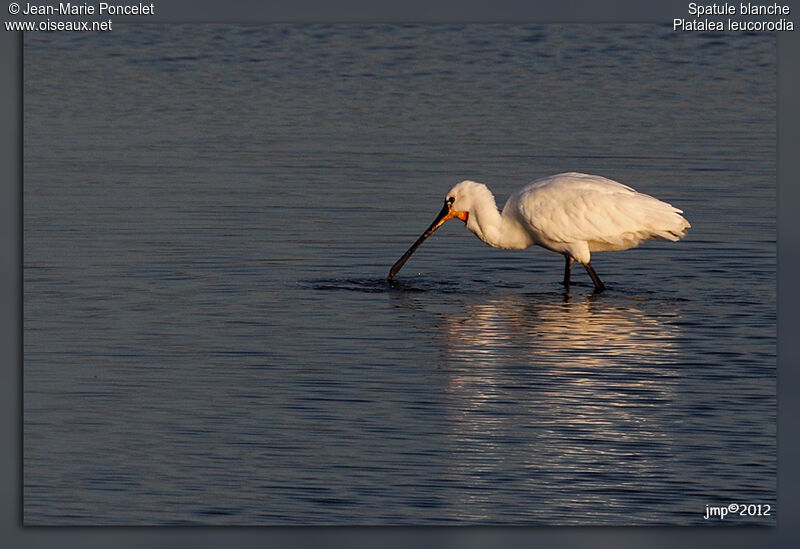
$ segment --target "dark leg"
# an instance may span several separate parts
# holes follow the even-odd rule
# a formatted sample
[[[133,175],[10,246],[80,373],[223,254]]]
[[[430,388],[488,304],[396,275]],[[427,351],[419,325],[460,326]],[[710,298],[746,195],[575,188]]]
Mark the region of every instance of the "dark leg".
[[[585,267],[593,282],[595,287],[595,292],[599,293],[605,290],[605,286],[599,278],[590,263],[587,263],[583,266]]]
[[[566,288],[569,288],[570,282],[571,266],[573,259],[569,254],[564,254],[566,262],[565,261],[564,277],[562,283]]]

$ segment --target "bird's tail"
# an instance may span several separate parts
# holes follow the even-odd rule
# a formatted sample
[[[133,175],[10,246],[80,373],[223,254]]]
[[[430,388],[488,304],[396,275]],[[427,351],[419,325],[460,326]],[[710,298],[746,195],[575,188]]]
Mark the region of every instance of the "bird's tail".
[[[651,233],[657,238],[673,241],[678,240],[686,235],[691,225],[682,215],[682,210],[670,206],[670,210],[662,213],[659,217],[659,222]]]

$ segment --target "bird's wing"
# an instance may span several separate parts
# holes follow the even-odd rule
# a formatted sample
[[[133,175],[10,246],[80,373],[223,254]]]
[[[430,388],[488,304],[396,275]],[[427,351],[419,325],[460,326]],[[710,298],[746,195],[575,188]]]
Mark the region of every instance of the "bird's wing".
[[[689,225],[680,215],[681,211],[648,195],[638,193],[629,187],[600,177],[572,178],[540,185],[534,184],[526,188],[516,197],[519,214],[527,224],[549,240],[560,242],[590,241],[614,243],[627,236],[641,238],[659,237],[676,240],[678,235],[673,232]]]

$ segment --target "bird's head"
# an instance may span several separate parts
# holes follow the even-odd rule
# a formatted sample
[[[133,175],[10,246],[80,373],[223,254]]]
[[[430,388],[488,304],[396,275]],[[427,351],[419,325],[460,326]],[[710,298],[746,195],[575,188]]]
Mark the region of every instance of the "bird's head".
[[[447,219],[455,217],[465,222],[470,230],[475,232],[477,225],[475,225],[477,218],[473,221],[470,217],[478,215],[479,210],[483,209],[488,205],[495,205],[495,199],[488,187],[484,184],[469,180],[465,180],[452,187],[445,196],[445,204],[448,208]]]
[[[448,219],[457,218],[467,223],[471,212],[475,209],[476,205],[489,199],[492,203],[494,199],[491,193],[485,185],[469,180],[465,180],[451,188],[445,196],[445,207],[439,215],[445,214],[442,223]]]
[[[456,218],[461,220],[466,223],[469,217],[469,205],[470,203],[469,194],[463,186],[467,182],[463,182],[453,187],[446,195],[443,208],[439,213],[432,226],[434,230],[450,219]]]

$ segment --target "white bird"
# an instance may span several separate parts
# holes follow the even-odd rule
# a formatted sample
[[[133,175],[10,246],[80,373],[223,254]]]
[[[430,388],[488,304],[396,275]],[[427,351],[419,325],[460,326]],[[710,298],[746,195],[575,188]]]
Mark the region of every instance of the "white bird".
[[[680,215],[683,211],[621,183],[600,176],[569,172],[535,180],[509,197],[501,213],[497,208],[494,196],[484,184],[466,180],[454,186],[446,195],[444,207],[431,225],[398,261],[391,268],[387,278],[390,282],[415,250],[448,219],[459,218],[480,239],[492,247],[507,249],[524,249],[535,244],[565,256],[564,285],[569,288],[572,260],[582,263],[593,281],[596,293],[606,289],[590,263],[591,252],[618,251],[635,247],[643,241],[655,238],[676,241],[685,235],[690,223]]]

